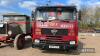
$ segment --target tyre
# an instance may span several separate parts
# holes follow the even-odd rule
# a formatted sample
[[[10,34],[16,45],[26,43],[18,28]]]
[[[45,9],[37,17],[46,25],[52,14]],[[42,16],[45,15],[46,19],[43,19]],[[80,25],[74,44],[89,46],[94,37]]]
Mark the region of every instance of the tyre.
[[[35,46],[36,45],[32,44],[32,48],[35,48]]]
[[[0,45],[1,47],[1,42]]]
[[[23,49],[25,45],[25,36],[20,34],[19,34],[15,37],[14,42],[14,48],[18,50]]]

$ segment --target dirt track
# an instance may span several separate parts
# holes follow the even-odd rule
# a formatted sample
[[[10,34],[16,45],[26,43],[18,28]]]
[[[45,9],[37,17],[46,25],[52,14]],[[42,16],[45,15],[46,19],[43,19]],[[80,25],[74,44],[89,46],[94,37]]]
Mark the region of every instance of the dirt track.
[[[99,44],[100,41],[100,37],[95,37],[87,36],[89,37],[85,36],[80,36],[79,41],[79,46],[78,50],[74,51],[67,52],[55,50],[51,51],[53,50],[49,51],[51,50],[48,51],[44,51],[39,49],[33,48],[31,46],[31,42],[29,41],[26,42],[28,43],[25,48],[26,49],[21,50],[17,50],[6,45],[5,45],[1,47],[0,48],[0,56],[100,56],[100,42]]]

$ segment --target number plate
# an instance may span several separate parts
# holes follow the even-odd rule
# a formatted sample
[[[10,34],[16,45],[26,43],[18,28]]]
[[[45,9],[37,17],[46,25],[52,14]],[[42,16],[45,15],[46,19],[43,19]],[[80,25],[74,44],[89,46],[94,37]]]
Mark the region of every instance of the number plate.
[[[55,46],[49,45],[49,48],[52,48],[59,49],[59,46]]]

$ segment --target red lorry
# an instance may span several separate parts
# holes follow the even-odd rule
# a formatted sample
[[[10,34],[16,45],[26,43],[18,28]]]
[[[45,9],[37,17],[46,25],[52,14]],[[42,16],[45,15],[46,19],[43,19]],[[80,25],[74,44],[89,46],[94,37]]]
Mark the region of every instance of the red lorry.
[[[46,49],[59,49],[66,50],[73,49],[77,49],[78,45],[78,15],[77,11],[76,6],[39,6],[41,7],[37,7],[35,11],[32,15],[34,19],[33,18],[32,31],[32,47],[38,47],[45,50]]]
[[[3,16],[3,20],[4,21],[0,22],[0,46],[2,46],[3,42],[5,44],[9,44],[10,46],[15,48],[19,50],[24,48],[25,42],[25,36],[30,35],[31,35],[31,30],[30,17],[26,15],[14,13],[7,13],[9,14],[4,14]]]

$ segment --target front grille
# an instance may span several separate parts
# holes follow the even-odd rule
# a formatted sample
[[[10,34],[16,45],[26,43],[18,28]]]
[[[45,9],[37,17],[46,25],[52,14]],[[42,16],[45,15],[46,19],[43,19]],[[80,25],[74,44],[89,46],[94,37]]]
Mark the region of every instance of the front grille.
[[[68,44],[68,42],[67,41],[63,41],[61,36],[47,36],[47,39],[45,40],[41,40],[40,43],[51,44]]]
[[[41,31],[42,34],[52,36],[57,36],[68,35],[68,30],[66,29],[52,29],[42,28]]]

